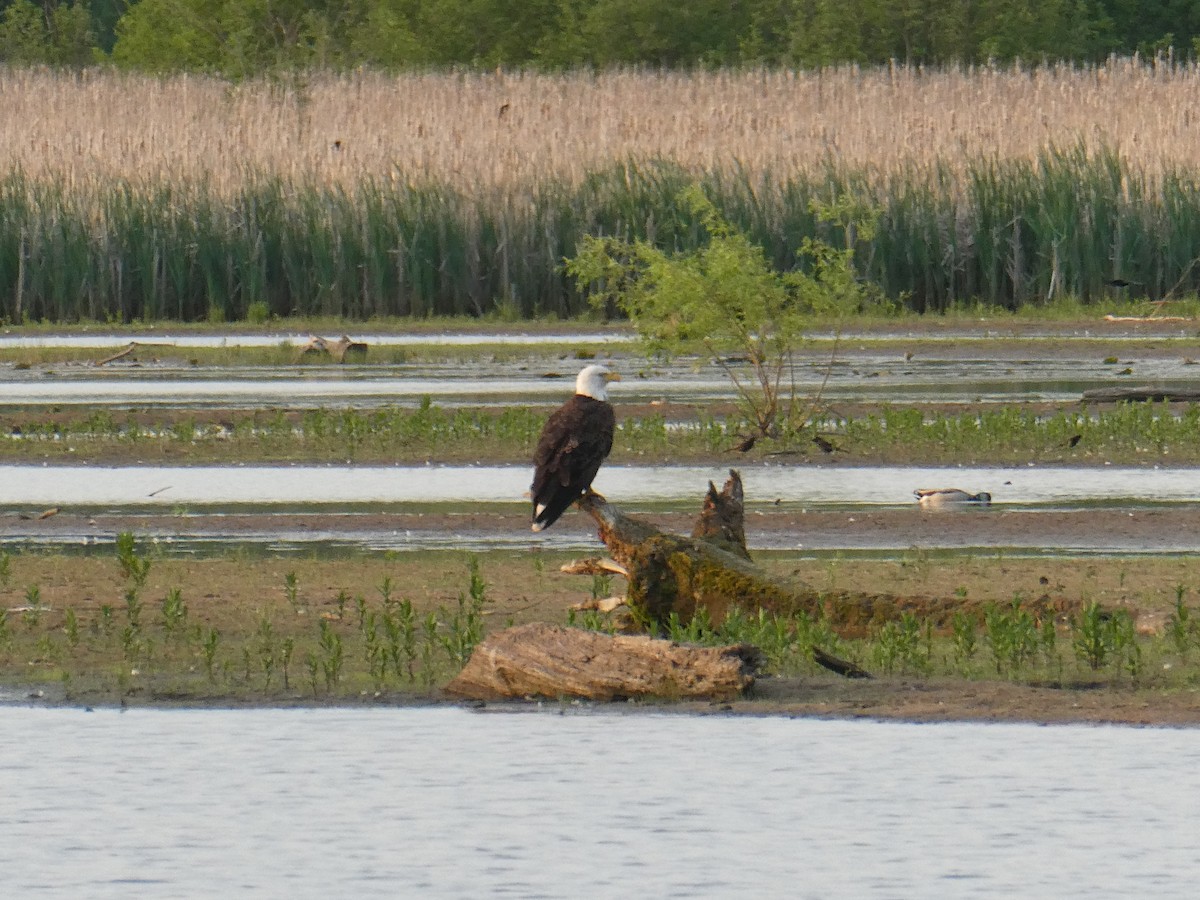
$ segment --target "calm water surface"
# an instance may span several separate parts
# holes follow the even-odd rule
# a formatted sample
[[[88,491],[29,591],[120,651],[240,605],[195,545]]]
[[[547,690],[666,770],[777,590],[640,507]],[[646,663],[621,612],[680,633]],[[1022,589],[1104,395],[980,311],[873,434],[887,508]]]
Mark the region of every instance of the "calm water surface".
[[[531,466],[198,466],[0,465],[0,478],[8,505],[155,506],[226,504],[481,503],[523,502],[532,476]],[[1200,498],[1200,467],[975,467],[760,465],[738,465],[750,503],[829,504],[914,504],[915,488],[951,487],[990,492],[995,504],[1069,504],[1128,501],[1193,502]],[[605,466],[593,486],[613,502],[687,500],[690,504],[709,479],[722,485],[730,466]]]
[[[506,715],[451,709],[127,711],[0,707],[0,882],[7,897],[751,897],[1192,897],[1200,866],[1194,846],[1200,793],[1200,732],[1187,730],[951,724],[940,725],[548,711]]]

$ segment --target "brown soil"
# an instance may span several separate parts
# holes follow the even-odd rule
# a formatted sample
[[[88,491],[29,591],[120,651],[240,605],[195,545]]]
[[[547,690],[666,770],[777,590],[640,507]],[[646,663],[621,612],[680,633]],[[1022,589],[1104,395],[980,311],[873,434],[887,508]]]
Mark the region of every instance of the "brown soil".
[[[1200,691],[1194,689],[1163,692],[1095,686],[1087,683],[1032,686],[1002,681],[923,680],[901,679],[845,681],[822,676],[814,679],[770,679],[757,682],[754,698],[721,705],[694,705],[692,711],[715,709],[744,714],[892,719],[920,722],[956,721],[1062,723],[1110,723],[1145,726],[1200,726]]]

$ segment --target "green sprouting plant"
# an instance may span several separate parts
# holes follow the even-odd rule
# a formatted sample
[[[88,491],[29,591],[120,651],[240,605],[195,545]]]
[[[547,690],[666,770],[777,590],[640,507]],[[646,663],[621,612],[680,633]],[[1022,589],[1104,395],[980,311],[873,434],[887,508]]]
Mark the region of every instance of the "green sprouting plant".
[[[877,631],[874,655],[877,663],[885,673],[891,674],[898,665],[901,671],[927,672],[931,663],[931,629],[927,622],[923,629],[919,619],[911,612],[903,612],[899,620],[886,623]]]
[[[128,625],[121,631],[121,636],[122,648],[126,661],[132,663],[137,661],[142,654],[143,646],[140,640],[140,633],[138,629],[132,625]]]
[[[591,594],[593,600],[605,599],[611,595],[611,579],[609,575],[597,573],[592,575]]]
[[[577,627],[587,630],[610,634],[615,634],[616,627],[611,618],[596,610],[584,610],[580,616],[575,609],[568,609],[567,624],[571,627]]]
[[[960,667],[964,667],[973,659],[978,647],[977,637],[978,633],[978,622],[976,618],[966,613],[960,611],[953,614],[951,619],[952,641],[955,663]]]
[[[140,629],[140,618],[143,607],[139,592],[136,587],[131,587],[127,589],[125,596],[127,619],[129,628],[136,634]]]
[[[289,668],[295,649],[295,639],[289,636],[283,639],[280,645],[280,665],[284,691],[290,690],[289,677]]]
[[[1058,670],[1058,674],[1061,675],[1062,661],[1058,652],[1057,641],[1057,628],[1053,615],[1047,615],[1040,625],[1040,644],[1042,656],[1047,666]]]
[[[1143,667],[1143,659],[1141,647],[1138,642],[1133,615],[1126,609],[1119,609],[1114,612],[1112,623],[1114,654],[1123,670],[1134,679],[1141,675]]]
[[[11,556],[6,552],[0,552],[0,587],[8,588],[7,587],[11,579]]]
[[[321,667],[317,656],[311,652],[307,652],[305,658],[305,664],[309,680],[310,688],[314,697],[318,696],[319,675]]]
[[[298,592],[298,580],[295,571],[289,571],[285,576],[284,590],[286,599],[293,611],[299,611]]]
[[[1113,661],[1135,678],[1141,673],[1142,663],[1141,649],[1138,643],[1132,615],[1126,609],[1104,610],[1097,602],[1091,602],[1083,609],[1079,621],[1072,623],[1074,633],[1073,648],[1078,659],[1095,672]]]
[[[389,657],[388,651],[380,638],[379,617],[376,611],[372,610],[367,613],[362,630],[362,634],[364,642],[364,653],[370,675],[377,690],[381,690],[385,682]]]
[[[112,606],[108,604],[102,604],[100,607],[100,626],[101,632],[106,639],[111,635],[114,625],[114,611]]]
[[[354,603],[358,619],[358,630],[363,630],[367,609],[366,602],[364,597],[357,594],[354,598]]]
[[[35,644],[36,652],[39,658],[48,660],[57,658],[58,654],[56,646],[50,633],[42,633],[38,638]]]
[[[164,597],[161,606],[162,610],[164,631],[169,639],[183,633],[186,628],[188,609],[180,588],[171,588]]]
[[[30,585],[26,590],[23,617],[24,624],[31,630],[35,629],[39,626],[42,614],[45,610],[41,602],[39,585]]]
[[[416,616],[411,600],[405,599],[384,610],[383,621],[389,644],[389,652],[394,672],[398,675],[405,674],[409,683],[413,682],[415,677],[414,668],[417,655],[416,634]]]
[[[1086,663],[1093,671],[1098,670],[1105,664],[1111,648],[1107,639],[1105,625],[1106,617],[1098,603],[1092,602],[1084,608],[1078,623],[1072,623],[1074,633],[1073,646],[1077,658]]]
[[[147,579],[151,564],[150,560],[139,557],[136,551],[136,542],[134,536],[131,532],[122,532],[117,535],[116,542],[116,550],[118,562],[125,577],[131,580],[135,588],[143,587]]]
[[[320,620],[318,646],[322,654],[320,661],[325,680],[327,690],[333,690],[340,682],[344,660],[344,653],[341,639],[327,620]]]
[[[264,613],[259,622],[256,635],[256,647],[261,667],[264,673],[264,690],[269,690],[274,671],[276,660],[276,648],[274,631],[271,619]]]
[[[63,629],[67,639],[68,645],[72,648],[77,647],[79,642],[79,628],[77,616],[73,608],[68,608],[65,614],[64,624]]]
[[[392,581],[390,576],[384,575],[377,589],[381,597],[382,603],[385,609],[392,604]]]
[[[220,640],[220,632],[214,627],[210,627],[204,635],[202,643],[202,648],[206,673],[210,682],[214,682],[216,676],[215,663]]]
[[[448,622],[448,634],[440,639],[452,665],[460,668],[466,664],[476,645],[482,637],[483,627],[482,611],[486,600],[486,585],[481,575],[477,558],[471,558],[468,565],[470,580],[467,594],[459,593],[457,609]]]
[[[0,648],[6,647],[10,643],[11,636],[8,619],[8,610],[0,607]]]
[[[430,687],[434,684],[436,678],[435,661],[435,651],[440,645],[438,633],[439,623],[436,614],[430,612],[422,622],[421,665],[421,678],[423,686]]]
[[[1183,660],[1187,659],[1191,649],[1196,640],[1197,625],[1192,618],[1190,610],[1184,602],[1186,588],[1182,585],[1177,585],[1175,589],[1176,597],[1173,611],[1168,619],[1165,630],[1177,653]]]
[[[344,590],[340,590],[335,600],[338,618],[341,619],[345,614],[345,609],[347,604],[350,600],[349,594]]]
[[[991,604],[985,612],[984,626],[987,641],[993,652],[997,673],[1001,675],[1017,673],[1037,650],[1039,639],[1036,623],[1030,613],[1022,607],[1022,601],[1018,595],[1006,610]]]

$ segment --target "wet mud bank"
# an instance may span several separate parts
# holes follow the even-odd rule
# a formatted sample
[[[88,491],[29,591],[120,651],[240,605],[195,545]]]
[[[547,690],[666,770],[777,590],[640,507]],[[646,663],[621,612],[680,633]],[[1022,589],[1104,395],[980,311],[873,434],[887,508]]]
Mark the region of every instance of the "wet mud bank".
[[[247,544],[302,550],[324,543],[370,551],[480,550],[509,548],[593,552],[601,549],[589,519],[570,513],[551,530],[538,535],[530,534],[526,509],[507,506],[496,510],[465,512],[342,513],[323,511],[300,512],[184,513],[61,510],[43,519],[33,512],[0,515],[0,541],[12,548],[27,546],[91,547],[103,553],[121,532],[131,532],[169,552],[174,543],[182,553],[193,553],[204,543],[216,549]],[[927,511],[916,509],[791,510],[751,511],[747,519],[747,540],[751,550],[806,552],[848,550],[901,552],[916,548],[1049,553],[1112,554],[1182,554],[1200,552],[1200,506],[1180,505],[1135,508],[1055,510],[1036,509]],[[694,512],[650,512],[639,514],[667,531],[689,530]]]

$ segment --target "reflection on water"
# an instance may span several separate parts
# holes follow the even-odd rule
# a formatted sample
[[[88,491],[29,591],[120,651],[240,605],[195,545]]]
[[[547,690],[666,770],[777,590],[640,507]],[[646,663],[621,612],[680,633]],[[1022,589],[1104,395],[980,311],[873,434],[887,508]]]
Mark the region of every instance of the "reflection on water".
[[[16,897],[610,897],[1191,897],[1200,869],[1190,828],[1200,784],[1200,755],[1194,731],[1095,727],[936,725],[635,714],[476,714],[457,709],[189,711],[37,709],[0,707],[0,772],[5,794],[0,826],[5,894]]]
[[[0,477],[7,505],[54,506],[150,506],[254,504],[265,505],[385,503],[518,503],[526,496],[533,471],[527,466],[131,466],[125,467],[0,465]],[[781,502],[792,504],[912,504],[915,488],[948,487],[991,492],[994,504],[1061,504],[1129,500],[1160,502],[1194,502],[1200,494],[1197,468],[1069,467],[872,467],[739,465],[749,504]],[[603,466],[594,488],[614,502],[694,500],[709,480],[721,485],[729,472],[726,466]]]

